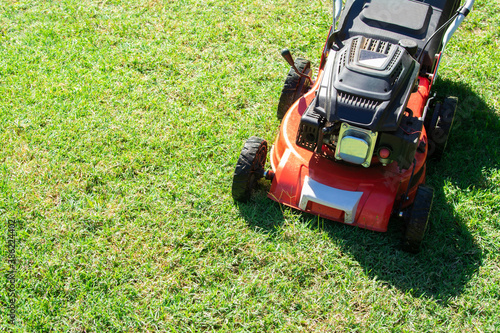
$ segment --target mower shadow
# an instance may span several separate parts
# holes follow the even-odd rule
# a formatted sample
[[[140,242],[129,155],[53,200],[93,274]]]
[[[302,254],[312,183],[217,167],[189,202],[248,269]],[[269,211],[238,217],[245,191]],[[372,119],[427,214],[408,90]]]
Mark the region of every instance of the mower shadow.
[[[285,219],[278,203],[267,198],[266,194],[269,189],[270,185],[262,183],[261,181],[259,191],[254,194],[250,203],[242,203],[235,201],[240,211],[241,216],[243,216],[249,227],[259,232],[271,235],[275,234],[281,225],[283,225]]]
[[[480,188],[485,188],[489,185],[486,177],[489,170],[495,169],[500,166],[500,153],[498,149],[500,142],[500,120],[494,109],[490,108],[476,93],[466,86],[450,81],[437,80],[437,90],[443,94],[457,96],[459,101],[457,111],[444,157],[439,161],[430,161],[428,165],[428,179],[434,185],[442,184],[446,181],[461,189],[465,189],[473,187]]]
[[[434,200],[430,225],[420,253],[416,255],[406,253],[400,250],[400,242],[403,226],[402,221],[395,219],[390,221],[388,233],[378,233],[324,220],[320,232],[326,232],[332,241],[340,246],[340,250],[353,256],[363,268],[369,278],[378,280],[413,296],[434,298],[444,305],[449,299],[461,294],[470,280],[482,264],[483,254],[466,225],[463,219],[446,200],[444,189],[447,183],[461,190],[476,187],[483,188],[488,186],[487,177],[488,171],[499,167],[500,121],[494,110],[490,109],[481,98],[466,86],[449,81],[438,81],[436,90],[445,95],[451,95],[459,97],[459,105],[445,154],[440,161],[428,161],[427,183],[434,188]],[[267,233],[273,233],[285,221],[280,206],[266,198],[263,193],[258,193],[253,204],[239,204],[240,211],[250,226]],[[304,213],[303,219],[313,231],[318,229],[317,217]]]
[[[429,228],[420,253],[416,255],[408,254],[398,249],[403,226],[401,220],[391,220],[388,231],[385,235],[364,230],[354,231],[347,226],[330,224],[329,234],[331,238],[341,244],[343,249],[352,254],[364,269],[368,276],[384,281],[394,287],[418,297],[432,297],[443,303],[463,292],[467,284],[482,264],[484,255],[468,228],[463,218],[445,198],[445,187],[452,186],[461,190],[490,187],[487,176],[490,170],[496,170],[500,164],[498,148],[500,144],[500,120],[493,110],[476,94],[469,87],[450,81],[437,81],[435,89],[444,96],[451,95],[459,98],[458,109],[448,143],[447,150],[441,160],[429,160],[426,183],[434,188],[434,199]]]

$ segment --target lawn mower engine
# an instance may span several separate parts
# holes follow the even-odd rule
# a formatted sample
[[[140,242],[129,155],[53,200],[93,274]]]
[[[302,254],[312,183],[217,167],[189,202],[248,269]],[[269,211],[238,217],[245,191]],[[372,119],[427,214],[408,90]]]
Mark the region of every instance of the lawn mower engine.
[[[296,145],[322,155],[327,158],[368,167],[373,163],[389,164],[396,161],[400,169],[408,169],[413,162],[423,125],[423,120],[415,117],[407,106],[409,96],[417,86],[417,78],[420,66],[413,57],[417,45],[409,41],[402,41],[398,45],[361,36],[352,38],[334,56],[328,58],[323,77],[315,98],[301,118],[297,136]]]

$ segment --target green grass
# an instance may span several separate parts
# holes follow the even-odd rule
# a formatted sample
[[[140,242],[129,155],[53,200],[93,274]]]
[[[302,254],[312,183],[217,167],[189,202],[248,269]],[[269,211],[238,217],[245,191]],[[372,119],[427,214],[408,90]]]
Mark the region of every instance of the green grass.
[[[430,226],[421,254],[411,255],[398,250],[401,223],[391,222],[389,233],[376,233],[319,219],[281,206],[265,198],[265,186],[249,204],[234,204],[230,192],[232,173],[242,145],[249,136],[258,135],[273,141],[279,124],[274,116],[287,67],[278,52],[288,46],[294,55],[309,58],[316,70],[331,20],[329,1],[254,1],[16,1],[0,1],[0,284],[0,330],[93,332],[112,331],[277,331],[438,331],[491,332],[500,330],[500,189],[500,73],[500,9],[495,0],[480,0],[448,47],[435,91],[460,97],[459,112],[443,161],[429,164],[428,181],[436,192]],[[7,324],[7,219],[17,219],[17,327]]]

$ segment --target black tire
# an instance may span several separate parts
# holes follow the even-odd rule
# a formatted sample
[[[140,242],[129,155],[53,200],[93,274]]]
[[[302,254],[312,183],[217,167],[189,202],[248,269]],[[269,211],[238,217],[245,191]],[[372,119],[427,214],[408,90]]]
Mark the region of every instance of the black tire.
[[[454,119],[456,111],[458,100],[456,97],[447,97],[441,105],[439,109],[439,113],[437,117],[434,124],[431,124],[429,131],[429,157],[436,159],[440,159],[442,156],[446,148],[450,131],[453,124]]]
[[[305,93],[309,87],[311,83],[309,79],[304,78],[300,76],[295,72],[293,68],[291,68],[285,80],[284,86],[281,94],[277,110],[277,117],[280,121],[283,118],[285,114],[295,101],[301,97]],[[297,58],[295,61],[295,67],[302,73],[309,74],[310,70],[310,61],[302,58]]]
[[[267,141],[263,139],[254,136],[248,139],[245,144],[240,155],[233,175],[232,194],[235,201],[245,202],[249,200],[252,192],[256,185],[258,180],[263,177],[265,164],[267,156]]]
[[[427,228],[429,216],[431,210],[433,198],[433,189],[424,185],[420,185],[417,190],[413,205],[409,211],[406,223],[406,228],[402,245],[404,251],[412,253],[418,253]]]

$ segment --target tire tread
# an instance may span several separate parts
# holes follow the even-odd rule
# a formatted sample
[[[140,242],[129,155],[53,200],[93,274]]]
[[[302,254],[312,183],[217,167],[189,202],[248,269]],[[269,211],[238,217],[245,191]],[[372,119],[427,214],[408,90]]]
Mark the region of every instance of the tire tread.
[[[248,201],[257,180],[262,177],[267,153],[267,141],[258,137],[254,136],[247,140],[241,152],[234,171],[232,187],[232,195],[234,200],[242,202]],[[258,160],[259,154],[263,154]]]
[[[278,105],[277,112],[277,118],[281,120],[285,114],[295,101],[301,96],[302,92],[298,91],[301,78],[294,70],[292,67],[289,72],[285,79],[284,87],[283,87],[282,91]],[[297,58],[295,61],[295,65],[297,69],[301,72],[303,72],[310,68],[310,61],[302,58]]]

